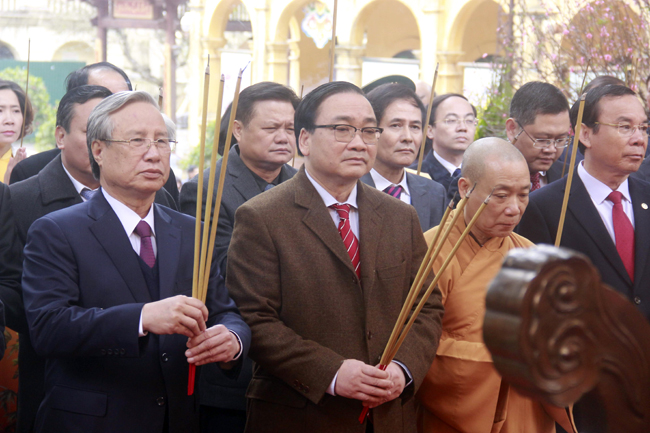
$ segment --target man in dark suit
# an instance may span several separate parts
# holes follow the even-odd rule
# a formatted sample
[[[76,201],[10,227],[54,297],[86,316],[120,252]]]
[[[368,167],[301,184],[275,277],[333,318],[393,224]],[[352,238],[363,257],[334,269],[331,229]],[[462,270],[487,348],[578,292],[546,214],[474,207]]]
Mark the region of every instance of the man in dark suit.
[[[4,348],[4,328],[5,324],[16,332],[27,332],[27,327],[25,319],[20,289],[22,254],[21,246],[16,240],[14,219],[12,214],[9,187],[0,181],[0,304],[4,304],[0,314],[0,353]]]
[[[19,244],[21,249],[25,244],[29,228],[37,219],[54,211],[66,208],[87,200],[100,185],[98,180],[92,175],[86,141],[86,127],[90,113],[101,100],[111,95],[109,90],[100,86],[81,86],[73,89],[62,98],[57,111],[57,127],[55,133],[57,145],[61,152],[37,175],[9,186],[13,197],[12,208],[16,223]],[[43,397],[43,383],[45,360],[34,352],[27,329],[20,330],[20,349],[19,353],[20,373],[18,404],[18,432],[32,432],[37,409]],[[173,201],[163,188],[156,193],[156,202],[175,209]],[[22,312],[24,309],[21,303],[13,307]]]
[[[265,191],[293,177],[297,171],[287,164],[295,153],[294,114],[299,99],[292,89],[273,82],[262,82],[248,87],[241,92],[236,117],[233,126],[233,134],[238,143],[229,152],[214,249],[214,259],[219,265],[225,278],[227,254],[235,221],[235,212],[242,204]],[[203,432],[235,433],[244,431],[246,419],[246,390],[252,376],[252,361],[247,357],[243,362],[243,370],[237,381],[225,376],[221,370],[213,366],[207,366],[201,370],[201,427]],[[184,184],[181,193],[181,211],[189,215],[196,215],[198,176]],[[210,170],[204,171],[203,202],[203,216],[205,211]],[[213,199],[216,197],[223,158],[216,165]]]
[[[124,71],[118,67],[108,62],[100,62],[91,64],[70,73],[66,79],[66,93],[77,87],[85,85],[91,85],[102,86],[108,89],[113,93],[133,90],[130,80]],[[38,153],[20,162],[13,170],[10,179],[10,184],[12,184],[36,175],[51,161],[60,154],[60,149],[56,147],[53,149]],[[178,208],[179,198],[179,194],[173,170],[170,169],[170,174],[167,182],[164,187],[174,200],[175,205],[174,209]]]
[[[377,143],[377,155],[373,168],[361,178],[362,182],[381,190],[415,207],[423,232],[438,225],[448,202],[445,188],[435,181],[406,172],[405,168],[412,164],[418,153],[423,137],[423,126],[426,113],[424,106],[414,92],[405,86],[398,84],[385,84],[371,91],[367,96],[372,106],[379,125],[383,130]]]
[[[250,335],[215,268],[211,274],[206,303],[191,297],[195,222],[192,218],[154,203],[155,194],[166,181],[172,144],[165,123],[152,97],[145,92],[121,92],[105,99],[94,109],[88,121],[87,141],[93,173],[100,181],[101,189],[87,202],[48,215],[32,224],[24,252],[23,290],[28,321],[36,351],[47,358],[45,397],[39,409],[35,431],[42,432],[132,431],[137,432],[194,432],[199,425],[195,397],[187,395],[188,362],[199,365],[218,361],[223,368],[231,368],[248,347]]]
[[[433,141],[433,150],[425,158],[422,165],[422,170],[430,175],[431,179],[443,185],[447,191],[449,200],[455,196],[459,201],[458,190],[458,182],[464,152],[474,140],[477,123],[475,107],[471,105],[463,95],[450,93],[435,97],[432,102],[430,121],[426,136]]]
[[[238,209],[228,260],[227,284],[253,334],[251,357],[257,364],[247,394],[249,401],[246,432],[365,432],[416,432],[413,396],[429,367],[440,337],[442,310],[439,291],[435,290],[395,358],[384,371],[376,367],[426,250],[426,246],[415,209],[358,181],[370,169],[376,154],[376,143],[380,133],[372,107],[359,88],[347,82],[332,82],[316,88],[302,100],[296,111],[295,132],[306,163],[294,178],[244,204]],[[370,406],[373,424],[359,423],[358,418],[364,405]]]
[[[587,94],[580,138],[580,146],[586,158],[578,167],[573,180],[561,245],[581,252],[588,256],[599,271],[604,281],[630,299],[650,320],[650,209],[650,184],[628,176],[639,168],[646,150],[648,136],[645,129],[648,120],[643,108],[633,91],[623,86],[610,86],[596,87]],[[554,243],[566,184],[564,179],[531,195],[530,203],[518,229],[520,234],[537,243]],[[609,196],[614,192],[621,192],[620,204],[615,204],[618,199]]]
[[[571,126],[570,122],[568,101],[564,95],[557,87],[543,82],[533,81],[525,84],[516,92],[512,99],[510,107],[510,117],[506,122],[506,133],[509,141],[522,152],[527,161],[531,177],[531,191],[534,191],[562,177],[562,164],[556,162],[564,149],[569,143]]]

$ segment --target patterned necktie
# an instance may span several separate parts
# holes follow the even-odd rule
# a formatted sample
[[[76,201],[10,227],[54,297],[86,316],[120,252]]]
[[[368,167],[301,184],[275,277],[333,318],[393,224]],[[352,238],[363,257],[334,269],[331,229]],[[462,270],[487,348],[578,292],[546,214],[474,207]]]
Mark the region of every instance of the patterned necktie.
[[[151,229],[149,225],[146,221],[142,220],[137,224],[134,232],[141,237],[140,256],[142,259],[150,268],[154,267],[156,259],[155,257],[151,240]]]
[[[539,190],[541,186],[540,183],[540,173],[538,172],[533,175],[530,176],[531,184],[531,192],[537,190],[538,188]]]
[[[622,202],[622,193],[618,191],[614,191],[606,198],[613,203],[612,215],[615,237],[616,248],[621,259],[632,281],[634,281],[635,261],[635,244],[634,229],[628,217],[623,209]]]
[[[81,190],[80,195],[85,201],[86,201],[90,200],[97,191],[98,190],[92,190],[86,187],[85,187]]]
[[[271,183],[267,184],[264,190],[265,191],[267,191],[273,188],[273,187],[277,185],[275,185]]]
[[[452,174],[452,178],[455,178],[461,175],[461,170],[460,168],[456,168]]]
[[[382,190],[386,193],[398,199],[400,199],[403,188],[399,185],[392,185]]]
[[[359,244],[358,240],[352,231],[349,220],[351,205],[347,204],[337,204],[331,205],[330,208],[336,210],[340,218],[338,229],[358,278],[360,278],[360,265]]]

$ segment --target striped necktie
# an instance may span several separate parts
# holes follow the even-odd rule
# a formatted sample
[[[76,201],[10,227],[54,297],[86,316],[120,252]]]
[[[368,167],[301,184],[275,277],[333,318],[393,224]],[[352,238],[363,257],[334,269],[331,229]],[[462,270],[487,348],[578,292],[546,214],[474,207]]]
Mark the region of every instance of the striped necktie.
[[[86,187],[84,187],[80,192],[80,196],[86,201],[90,200],[97,191],[98,190],[92,190]]]
[[[330,205],[330,208],[336,210],[340,218],[338,229],[341,237],[346,248],[356,274],[360,280],[360,263],[359,244],[358,240],[352,231],[349,219],[350,215],[351,205],[347,204],[337,204]]]
[[[390,186],[384,189],[383,191],[388,194],[398,199],[400,199],[402,191],[402,187],[399,185],[390,185]]]

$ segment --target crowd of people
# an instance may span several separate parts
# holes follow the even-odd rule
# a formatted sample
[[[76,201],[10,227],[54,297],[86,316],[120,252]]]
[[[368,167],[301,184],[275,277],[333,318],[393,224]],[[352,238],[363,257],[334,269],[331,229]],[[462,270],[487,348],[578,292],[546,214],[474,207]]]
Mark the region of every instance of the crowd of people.
[[[24,91],[14,83],[0,80],[0,268],[0,323],[20,333],[17,432],[404,432],[441,433],[578,431],[582,422],[579,402],[574,408],[554,407],[520,394],[497,374],[482,336],[486,290],[509,250],[554,242],[579,109],[550,83],[530,82],[518,89],[511,102],[504,136],[476,139],[477,111],[463,94],[443,94],[432,99],[430,120],[414,84],[386,83],[365,91],[348,82],[322,84],[301,99],[290,88],[269,81],[251,85],[241,92],[232,127],[234,143],[229,152],[206,302],[192,297],[195,220],[200,175],[205,224],[215,217],[206,207],[210,168],[184,183],[180,192],[168,161],[176,143],[176,127],[147,92],[132,90],[128,75],[110,63],[97,63],[71,73],[56,115],[55,149],[25,158],[24,149],[11,146],[30,131],[35,113]],[[598,77],[587,88],[578,155],[561,245],[588,255],[607,283],[628,298],[650,320],[649,220],[650,185],[647,181],[648,116],[636,93],[614,77]],[[483,201],[491,195],[487,206],[447,267],[392,362],[380,367],[380,358],[426,252],[438,230],[451,230],[432,269],[436,274]],[[468,196],[467,204],[438,226],[448,205]],[[189,364],[197,365],[196,392],[188,396]],[[414,170],[421,145],[426,147],[421,175]],[[297,152],[305,162],[298,170],[290,163]],[[370,414],[360,423],[358,417],[365,406]]]

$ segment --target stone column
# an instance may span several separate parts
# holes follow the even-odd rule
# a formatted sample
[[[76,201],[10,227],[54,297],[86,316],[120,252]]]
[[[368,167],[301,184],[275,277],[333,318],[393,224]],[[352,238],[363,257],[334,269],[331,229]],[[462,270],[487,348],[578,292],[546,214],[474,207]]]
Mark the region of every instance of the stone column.
[[[288,46],[289,44],[289,86],[293,88],[298,95],[300,96],[301,79],[300,74],[300,50],[298,45],[298,41],[290,40]]]
[[[435,4],[428,5],[422,8],[423,15],[419,23],[420,31],[421,50],[418,57],[420,61],[420,79],[430,84],[432,83],[436,65],[439,60],[437,57],[438,45],[438,38],[439,28],[441,21],[440,16],[442,11],[436,1]]]
[[[267,80],[285,85],[288,84],[289,70],[289,44],[286,40],[279,42],[269,42],[266,44],[267,56]]]
[[[362,59],[365,53],[365,46],[341,45],[337,45],[335,51],[335,67],[334,80],[339,81],[347,81],[361,87],[362,75]]]
[[[460,51],[439,51],[437,53],[440,66],[438,78],[437,91],[438,94],[454,92],[455,93],[462,93],[463,89],[463,73],[462,68],[458,65],[458,61],[464,53]]]

